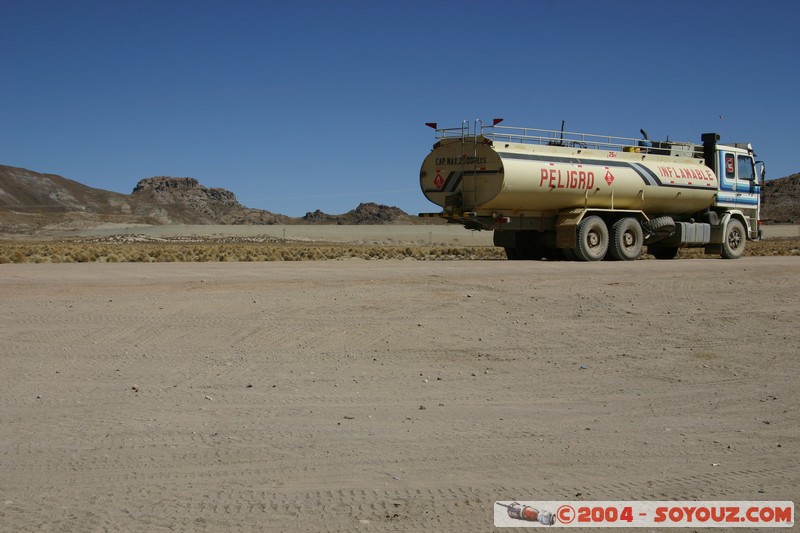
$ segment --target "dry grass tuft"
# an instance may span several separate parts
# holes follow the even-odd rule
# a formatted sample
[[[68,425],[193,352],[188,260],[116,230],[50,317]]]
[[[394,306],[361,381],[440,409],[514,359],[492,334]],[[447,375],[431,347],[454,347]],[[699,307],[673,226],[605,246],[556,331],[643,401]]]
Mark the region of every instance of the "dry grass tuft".
[[[461,248],[430,246],[391,246],[318,243],[311,244],[303,243],[221,243],[139,242],[117,243],[64,241],[47,243],[24,241],[0,241],[0,263],[33,263],[112,262],[226,262],[313,261],[353,259],[376,260],[389,259],[448,260],[505,259],[503,249],[491,247],[465,247]]]

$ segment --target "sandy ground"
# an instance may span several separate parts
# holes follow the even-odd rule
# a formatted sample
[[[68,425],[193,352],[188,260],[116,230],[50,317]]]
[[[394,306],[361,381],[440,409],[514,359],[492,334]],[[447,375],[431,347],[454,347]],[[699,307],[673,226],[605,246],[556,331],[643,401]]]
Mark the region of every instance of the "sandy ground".
[[[58,264],[0,265],[0,527],[4,531],[491,531],[494,500],[800,500],[800,393],[797,386],[800,346],[800,259],[780,257],[615,263],[348,261],[289,263]]]

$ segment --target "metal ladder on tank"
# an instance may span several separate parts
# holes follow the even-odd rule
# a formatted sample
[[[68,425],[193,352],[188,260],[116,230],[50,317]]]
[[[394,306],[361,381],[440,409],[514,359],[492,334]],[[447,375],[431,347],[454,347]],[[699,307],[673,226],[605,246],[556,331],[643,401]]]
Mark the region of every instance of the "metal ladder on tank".
[[[474,128],[470,132],[470,123],[466,120],[462,121],[461,131],[461,147],[462,163],[461,167],[462,179],[461,191],[462,195],[462,205],[472,208],[477,205],[478,152],[477,150],[479,134],[482,134],[483,127],[483,123],[481,119],[475,119]],[[472,164],[467,164],[468,156],[471,151],[471,156]]]

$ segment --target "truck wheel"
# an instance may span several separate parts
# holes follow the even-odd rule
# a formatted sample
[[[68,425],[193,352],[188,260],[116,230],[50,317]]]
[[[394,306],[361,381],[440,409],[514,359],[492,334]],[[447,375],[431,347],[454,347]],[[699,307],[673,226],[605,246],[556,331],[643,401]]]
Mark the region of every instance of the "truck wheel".
[[[617,221],[612,225],[611,232],[611,240],[609,248],[609,253],[612,259],[632,261],[637,259],[641,253],[643,242],[643,231],[638,221],[630,216]]]
[[[678,247],[672,246],[648,245],[648,253],[652,255],[657,259],[664,260],[669,260],[673,259],[677,256],[678,252]]]
[[[578,259],[584,261],[599,261],[603,259],[608,249],[608,229],[604,221],[599,216],[590,216],[583,219],[579,224],[577,230],[577,246],[574,251]]]
[[[721,247],[720,256],[726,259],[738,259],[743,255],[746,242],[746,236],[743,224],[739,220],[731,218],[727,223],[725,233],[725,237]]]
[[[510,247],[505,247],[504,249],[508,260],[519,260],[519,257],[516,248]]]
[[[659,238],[669,237],[675,231],[676,227],[674,220],[669,215],[652,219],[643,223],[643,227],[647,232]]]

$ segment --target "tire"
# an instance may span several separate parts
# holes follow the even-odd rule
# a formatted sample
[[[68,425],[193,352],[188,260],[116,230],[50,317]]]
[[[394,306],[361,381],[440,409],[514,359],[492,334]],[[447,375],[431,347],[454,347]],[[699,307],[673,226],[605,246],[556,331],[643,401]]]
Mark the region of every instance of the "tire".
[[[739,259],[744,253],[746,242],[746,233],[743,224],[737,219],[730,218],[725,228],[724,239],[721,247],[720,256],[726,259]]]
[[[509,247],[504,248],[508,260],[519,260],[519,256],[518,256],[516,248],[510,247]]]
[[[614,223],[611,228],[611,238],[608,251],[612,259],[629,261],[636,260],[640,255],[642,251],[643,241],[643,232],[641,226],[637,220],[631,217],[627,217],[619,220]]]
[[[582,261],[599,261],[603,259],[608,249],[609,242],[608,233],[608,229],[604,221],[599,217],[594,215],[584,218],[579,224],[577,230],[577,246],[574,250],[576,257]]]
[[[642,225],[645,231],[657,237],[658,239],[667,237],[673,234],[676,228],[676,225],[672,217],[666,216],[658,217],[645,222]]]
[[[662,260],[669,260],[673,259],[677,256],[678,252],[678,247],[673,246],[669,246],[650,245],[648,248],[648,253],[652,255],[657,259]]]

